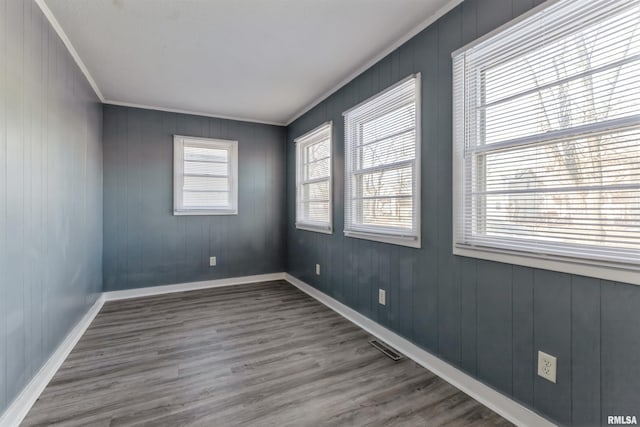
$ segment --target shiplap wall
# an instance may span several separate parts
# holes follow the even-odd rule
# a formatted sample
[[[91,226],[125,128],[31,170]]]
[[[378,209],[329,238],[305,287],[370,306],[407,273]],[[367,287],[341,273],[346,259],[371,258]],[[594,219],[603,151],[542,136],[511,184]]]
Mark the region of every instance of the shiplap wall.
[[[104,290],[108,291],[277,272],[283,271],[285,259],[285,151],[286,131],[284,127],[133,108],[104,105]],[[238,140],[239,164],[238,215],[208,216],[173,216],[173,134]],[[217,267],[209,267],[209,256],[217,256]]]
[[[467,0],[445,16],[349,83],[291,125],[288,131],[287,203],[288,207],[288,272],[400,334],[557,422],[569,425],[606,425],[606,415],[640,415],[640,287],[590,278],[461,257],[452,256],[452,89],[451,52],[535,6],[539,0]],[[342,112],[414,72],[422,73],[422,250],[343,237],[344,177],[344,126]],[[334,234],[328,235],[295,229],[295,138],[327,120],[334,122]],[[537,349],[558,357],[558,382],[554,384],[535,376]],[[387,289],[387,306],[377,304],[378,288]],[[314,275],[315,263],[321,263],[322,276]]]
[[[0,5],[0,415],[24,387],[94,301],[101,290],[102,216],[102,106],[83,75],[37,5],[32,0],[1,0]]]

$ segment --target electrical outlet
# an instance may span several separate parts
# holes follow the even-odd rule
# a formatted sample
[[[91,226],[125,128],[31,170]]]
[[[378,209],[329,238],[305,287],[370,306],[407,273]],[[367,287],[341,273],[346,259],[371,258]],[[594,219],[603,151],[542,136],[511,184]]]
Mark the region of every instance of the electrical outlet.
[[[556,384],[557,362],[557,358],[541,351],[538,351],[538,375]]]
[[[382,289],[379,289],[379,304],[384,305],[386,305],[386,291]]]
[[[210,266],[216,266],[217,264],[217,260],[215,256],[211,257],[210,258]]]
[[[315,269],[315,273],[316,275],[320,275],[320,264],[316,264]]]

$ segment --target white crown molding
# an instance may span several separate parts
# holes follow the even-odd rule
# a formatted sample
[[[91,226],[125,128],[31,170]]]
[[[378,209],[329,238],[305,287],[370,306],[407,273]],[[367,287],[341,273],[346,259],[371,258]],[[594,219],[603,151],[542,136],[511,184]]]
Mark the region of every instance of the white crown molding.
[[[103,104],[111,105],[134,108],[137,108],[149,110],[185,114],[206,117],[228,120],[239,121],[260,124],[279,126],[286,126],[285,122],[275,122],[245,118],[233,116],[227,116],[188,110],[175,109],[151,106],[149,105],[115,101],[111,100],[103,100]]]
[[[31,380],[0,417],[0,426],[5,427],[19,426],[22,422],[31,408],[45,388],[61,366],[101,309],[105,301],[105,297],[102,293],[94,304],[69,333],[55,351]]]
[[[406,356],[481,403],[515,424],[519,426],[544,427],[551,427],[556,426],[552,422],[478,380],[430,353],[390,330],[289,274],[285,272],[285,280],[364,330],[393,347]]]
[[[391,53],[450,11],[464,0],[450,0],[450,1],[399,39],[390,45],[385,49],[371,58],[344,79],[303,108],[286,121],[286,126],[288,126],[296,120],[354,79]]]
[[[64,44],[74,60],[84,75],[97,96],[101,102],[104,102],[104,97],[96,83],[66,34],[48,6],[45,2],[45,0],[35,0],[35,2],[39,7],[49,22]]]
[[[464,0],[451,0],[432,15],[388,47],[367,61],[347,77],[329,90],[301,109],[288,120],[283,122],[262,120],[194,111],[168,108],[110,100],[105,99],[97,84],[61,26],[44,0],[34,0],[37,4],[62,41],[102,103],[113,105],[151,110],[177,113],[231,120],[279,126],[287,126],[375,64],[462,2]]]

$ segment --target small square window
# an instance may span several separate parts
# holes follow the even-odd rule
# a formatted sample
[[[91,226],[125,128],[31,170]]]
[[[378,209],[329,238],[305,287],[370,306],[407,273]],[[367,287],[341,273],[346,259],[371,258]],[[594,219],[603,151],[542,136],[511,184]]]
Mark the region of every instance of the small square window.
[[[174,215],[237,215],[237,194],[238,184],[237,161],[237,141],[190,137],[174,135]]]

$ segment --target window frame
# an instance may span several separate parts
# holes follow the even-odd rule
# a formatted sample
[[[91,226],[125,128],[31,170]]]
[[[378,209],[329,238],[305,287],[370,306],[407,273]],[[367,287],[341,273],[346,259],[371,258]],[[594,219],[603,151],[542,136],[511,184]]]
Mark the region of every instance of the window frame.
[[[422,142],[421,121],[421,73],[418,72],[410,75],[356,105],[343,113],[345,131],[344,146],[345,152],[344,175],[344,201],[345,205],[344,236],[361,239],[415,248],[421,248],[421,149]],[[412,216],[413,220],[412,229],[407,231],[396,227],[372,226],[359,226],[353,219],[347,218],[349,211],[353,216],[357,215],[356,210],[347,210],[346,207],[352,203],[350,191],[354,186],[349,184],[348,180],[353,180],[355,173],[353,169],[352,145],[358,143],[359,137],[350,138],[351,125],[349,120],[355,120],[354,127],[358,123],[357,118],[349,118],[356,111],[366,109],[370,105],[412,80],[416,83],[414,87],[415,119],[415,155],[413,159],[386,165],[388,170],[390,165],[395,165],[399,168],[409,164],[413,166],[413,186],[412,193],[413,205]],[[395,110],[389,108],[378,111],[376,115],[380,117]]]
[[[547,270],[627,283],[640,286],[640,265],[573,256],[567,249],[566,254],[536,252],[485,246],[476,246],[465,243],[465,234],[463,222],[465,218],[465,202],[467,181],[465,159],[466,138],[464,134],[470,130],[457,124],[465,122],[468,108],[464,90],[467,77],[466,71],[461,73],[463,83],[456,85],[456,66],[456,58],[468,50],[495,37],[537,14],[544,12],[561,1],[556,0],[541,4],[515,19],[499,27],[493,31],[453,52],[453,157],[453,213],[452,253],[456,255]],[[478,124],[474,131],[481,130]],[[534,19],[529,25],[536,24]]]
[[[295,162],[296,174],[296,196],[295,205],[296,213],[295,226],[297,229],[328,234],[333,234],[333,121],[327,121],[318,126],[295,139],[296,163]],[[300,205],[303,201],[302,192],[304,184],[328,181],[328,221],[326,222],[308,220],[301,218]],[[329,165],[328,176],[309,180],[305,180],[303,176],[304,172],[304,149],[308,147],[324,141],[324,139],[317,140],[317,136],[326,132],[329,134]]]
[[[174,153],[173,176],[174,185],[173,192],[173,215],[177,216],[210,215],[238,215],[238,140],[232,140],[174,135]],[[229,170],[227,176],[229,183],[228,189],[230,201],[228,207],[222,208],[195,209],[189,208],[185,208],[183,204],[184,168],[184,152],[185,144],[192,146],[199,146],[205,148],[213,148],[227,151],[229,156],[228,166]]]

